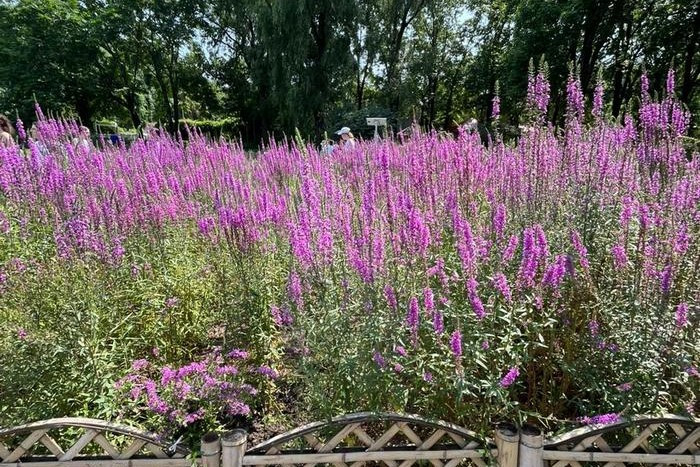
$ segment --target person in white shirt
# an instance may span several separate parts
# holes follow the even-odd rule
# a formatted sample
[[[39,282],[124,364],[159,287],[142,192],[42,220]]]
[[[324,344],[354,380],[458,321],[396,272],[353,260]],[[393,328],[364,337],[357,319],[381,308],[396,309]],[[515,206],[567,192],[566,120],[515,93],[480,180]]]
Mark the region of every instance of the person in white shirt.
[[[327,139],[322,142],[321,149],[321,154],[324,155],[328,155],[332,154],[335,149],[335,145],[333,140],[331,139]]]
[[[343,143],[343,147],[353,147],[356,142],[352,133],[351,132],[349,127],[343,127],[338,131],[337,130],[336,135],[339,135]]]
[[[76,148],[82,147],[88,152],[92,147],[92,143],[90,137],[90,129],[84,126],[80,126],[79,133],[77,137],[73,139],[73,143]]]

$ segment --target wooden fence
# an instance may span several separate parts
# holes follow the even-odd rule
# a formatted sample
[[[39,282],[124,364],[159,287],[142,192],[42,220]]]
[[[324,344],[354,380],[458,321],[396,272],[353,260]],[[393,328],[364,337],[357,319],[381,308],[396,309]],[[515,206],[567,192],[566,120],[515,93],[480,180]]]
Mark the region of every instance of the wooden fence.
[[[201,456],[196,458],[181,446],[171,445],[150,434],[135,429],[98,420],[79,418],[54,419],[0,430],[0,466],[49,467],[185,467],[197,464],[203,467],[238,467],[251,465],[312,466],[317,464],[362,467],[366,464],[407,467],[417,462],[436,467],[454,467],[458,465],[534,466],[558,467],[592,465],[611,467],[630,465],[700,465],[700,419],[668,415],[656,417],[637,417],[610,425],[580,428],[556,437],[545,437],[534,427],[498,426],[492,439],[481,437],[465,428],[444,422],[427,420],[418,416],[383,413],[357,413],[299,427],[254,446],[248,446],[246,431],[235,430],[222,436],[212,433],[202,437]],[[75,439],[65,450],[55,440]]]

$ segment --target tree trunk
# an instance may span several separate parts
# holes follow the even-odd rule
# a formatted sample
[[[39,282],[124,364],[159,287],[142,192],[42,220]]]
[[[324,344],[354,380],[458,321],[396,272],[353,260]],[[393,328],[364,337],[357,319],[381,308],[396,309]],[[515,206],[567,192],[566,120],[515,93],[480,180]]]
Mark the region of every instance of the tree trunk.
[[[131,91],[126,94],[126,106],[133,124],[134,128],[138,129],[141,127],[142,121],[138,111],[136,95]]]
[[[693,23],[693,32],[688,39],[687,48],[686,46],[683,74],[683,82],[680,95],[680,100],[689,106],[695,83],[698,75],[698,71],[693,72],[693,61],[697,52],[697,46],[700,39],[700,12],[696,10]]]

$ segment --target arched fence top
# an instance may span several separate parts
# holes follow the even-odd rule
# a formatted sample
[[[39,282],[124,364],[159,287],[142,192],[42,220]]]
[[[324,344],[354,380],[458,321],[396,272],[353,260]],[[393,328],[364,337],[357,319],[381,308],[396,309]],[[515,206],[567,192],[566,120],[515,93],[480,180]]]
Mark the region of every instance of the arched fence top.
[[[329,427],[345,427],[352,426],[359,427],[376,422],[389,422],[393,424],[391,430],[399,432],[409,425],[427,428],[434,433],[442,432],[459,442],[463,439],[465,445],[493,446],[493,441],[489,438],[485,438],[472,431],[448,422],[430,420],[417,415],[382,412],[360,412],[334,417],[325,421],[318,421],[304,425],[269,439],[249,449],[249,453],[260,453],[268,451],[295,439],[303,438]],[[347,430],[346,436],[352,434],[354,430]],[[389,435],[387,441],[391,439]]]
[[[113,423],[98,419],[79,417],[65,417],[63,418],[56,418],[33,422],[9,428],[0,429],[0,438],[17,434],[34,431],[42,429],[69,428],[67,427],[94,429],[105,432],[110,432],[144,440],[157,444],[161,443],[156,435],[138,429],[130,426]]]
[[[189,454],[189,450],[182,446],[168,444],[153,434],[132,427],[95,419],[79,417],[68,417],[43,420],[9,428],[0,429],[0,464],[17,462],[31,453],[36,446],[43,446],[57,461],[67,461],[80,458],[85,448],[94,443],[104,455],[115,460],[127,460],[143,452],[158,459],[180,459]],[[65,451],[52,436],[51,432],[78,428],[84,433],[70,446]],[[105,435],[112,435],[132,441],[122,449],[114,445]],[[5,444],[9,441],[15,440],[14,445]]]
[[[647,415],[630,417],[614,423],[593,425],[577,428],[560,435],[545,439],[544,444],[545,449],[552,448],[558,448],[570,445],[576,445],[583,441],[597,436],[601,436],[605,434],[623,430],[633,427],[646,427],[652,425],[662,425],[666,424],[692,428],[700,426],[700,418],[682,416],[670,414],[663,414],[656,416],[651,416]]]

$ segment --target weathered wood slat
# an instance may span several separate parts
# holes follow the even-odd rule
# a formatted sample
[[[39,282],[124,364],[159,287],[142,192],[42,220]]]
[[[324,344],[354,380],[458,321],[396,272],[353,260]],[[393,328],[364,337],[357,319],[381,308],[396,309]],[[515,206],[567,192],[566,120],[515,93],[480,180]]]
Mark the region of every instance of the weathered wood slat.
[[[330,452],[339,444],[356,428],[361,424],[349,424],[344,427],[332,438],[322,447],[317,451],[320,453],[326,453]]]
[[[146,441],[142,439],[134,439],[127,449],[126,449],[117,457],[121,460],[129,459],[138,453],[146,443]]]
[[[146,447],[156,458],[161,459],[166,459],[169,457],[168,456],[159,446],[152,443],[146,443]]]
[[[54,439],[50,437],[47,433],[39,439],[39,442],[45,446],[57,459],[64,455],[63,449],[58,445]]]
[[[366,446],[369,447],[374,443],[374,440],[365,432],[361,426],[357,426],[353,431],[352,434],[354,434],[358,439],[361,442]]]
[[[323,446],[323,443],[316,437],[312,434],[307,434],[303,436],[311,448],[317,451]]]
[[[587,462],[615,462],[638,463],[650,463],[677,464],[700,465],[700,457],[695,455],[665,454],[631,453],[603,452],[546,451],[544,451],[544,460],[558,460],[565,461],[569,460]]]
[[[86,446],[97,436],[98,432],[96,429],[87,429],[83,435],[63,454],[59,459],[61,461],[67,461],[71,460],[82,451],[82,449]]]
[[[685,429],[681,426],[678,424],[674,423],[670,423],[669,426],[674,432],[678,437],[679,441],[680,440],[686,437],[687,433]]]
[[[96,437],[92,440],[97,443],[105,452],[108,455],[114,459],[118,458],[120,453],[105,437],[102,433],[98,433]]]
[[[626,445],[621,449],[617,452],[631,452],[639,446],[643,444],[652,433],[657,429],[663,425],[660,424],[653,424],[646,427],[642,432]],[[610,467],[619,466],[619,463],[607,463],[602,467]],[[624,464],[621,465],[624,467]]]
[[[592,436],[582,440],[581,442],[577,444],[574,448],[570,450],[560,451],[561,452],[572,452],[583,451],[587,449],[593,445],[597,441],[601,434],[596,434]],[[564,467],[569,464],[563,460],[559,462],[555,463],[552,467]],[[545,454],[546,456],[546,449]]]
[[[448,434],[455,442],[458,446],[463,447],[467,444],[467,442],[464,438],[453,433],[448,433]]]
[[[602,436],[601,436],[597,439],[596,444],[601,452],[614,452],[614,450],[610,447]],[[612,462],[608,463],[608,465],[612,465],[614,467],[625,467],[625,465],[617,462]]]
[[[397,424],[399,427],[401,432],[403,432],[406,436],[413,444],[417,446],[421,444],[422,442],[421,438],[404,422],[400,422]]]
[[[439,441],[445,434],[445,430],[438,429],[427,439],[420,444],[416,446],[416,450],[422,451],[430,449],[433,445]],[[431,464],[436,467],[443,467],[443,463],[438,460],[430,460]],[[398,466],[401,467],[409,467],[414,461],[406,460]]]
[[[0,443],[0,460],[4,460],[6,458],[11,454],[7,447],[2,443]]]
[[[377,451],[383,447],[398,433],[400,429],[397,424],[394,424],[368,448],[367,451]]]
[[[4,467],[105,467],[191,467],[194,461],[182,458],[180,459],[139,459],[117,460],[112,459],[104,460],[95,459],[83,460],[73,460],[68,462],[56,461],[22,462],[1,464]],[[196,460],[195,465],[201,465],[201,460]]]
[[[243,458],[243,465],[297,464],[302,463],[346,463],[358,461],[382,461],[386,459],[392,460],[397,459],[401,460],[408,459],[421,460],[467,458],[482,458],[482,452],[475,450],[449,450],[419,451],[409,450],[407,451],[386,451],[333,453],[299,454],[257,455],[248,455]]]
[[[48,432],[48,429],[38,429],[33,432],[22,441],[18,447],[3,460],[4,463],[11,463],[15,462],[21,458],[38,440]]]

